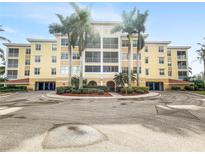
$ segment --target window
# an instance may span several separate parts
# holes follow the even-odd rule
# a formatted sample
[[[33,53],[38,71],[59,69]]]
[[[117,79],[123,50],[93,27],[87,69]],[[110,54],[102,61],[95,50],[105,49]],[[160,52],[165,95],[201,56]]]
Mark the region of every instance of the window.
[[[52,56],[52,63],[56,63],[57,61],[57,57],[56,56]]]
[[[52,51],[57,51],[57,45],[58,44],[54,43],[52,45]]]
[[[121,53],[121,59],[124,60],[128,60],[128,53]]]
[[[159,52],[164,52],[164,46],[159,46]]]
[[[25,76],[29,76],[30,75],[30,71],[29,70],[25,70],[24,74]]]
[[[167,56],[171,56],[171,51],[170,48],[167,52]]]
[[[41,44],[35,44],[35,49],[38,51],[42,50],[41,49]]]
[[[178,63],[178,69],[187,69],[187,65],[186,61],[178,61],[177,65]]]
[[[101,61],[101,53],[99,52],[87,52],[86,50],[85,55],[85,62],[92,62],[97,63]]]
[[[133,59],[136,60],[137,60],[137,53],[134,53],[133,55]],[[138,60],[141,60],[141,53],[139,53],[138,58]]]
[[[19,55],[19,49],[17,48],[9,48],[8,55],[8,57],[18,57]]]
[[[172,63],[168,62],[168,66],[172,66]]]
[[[172,71],[168,71],[168,76],[172,76]]]
[[[118,52],[103,52],[103,62],[106,63],[117,63],[118,61]]]
[[[127,40],[122,40],[122,47],[128,47],[129,45],[129,41]]]
[[[99,66],[85,66],[85,72],[100,72],[101,71],[101,67]]]
[[[68,39],[61,39],[61,46],[68,46]]]
[[[145,75],[149,75],[149,69],[145,69]]]
[[[80,59],[80,54],[78,53],[73,53],[73,56],[72,56],[74,60],[76,60]]]
[[[61,66],[60,71],[61,74],[63,75],[68,74],[68,67],[66,66]]]
[[[159,75],[162,75],[160,76],[165,75],[165,70],[163,69],[159,69]]]
[[[72,69],[72,74],[79,74],[80,72],[80,66],[73,66]]]
[[[145,63],[148,64],[149,62],[149,61],[148,57],[145,57]]]
[[[101,38],[98,36],[93,39],[88,39],[87,46],[87,48],[100,48],[101,46]]]
[[[185,79],[187,76],[187,71],[178,71],[178,75],[179,79]]]
[[[164,57],[159,57],[159,64],[164,64]]]
[[[145,46],[145,52],[148,52],[148,46]]]
[[[64,53],[66,52],[62,53],[61,54],[61,58],[62,60],[67,59],[68,59],[68,53]]]
[[[183,60],[187,59],[186,58],[186,51],[177,51],[177,58]]]
[[[8,59],[8,68],[17,68],[18,66],[18,60],[16,59]]]
[[[51,68],[51,75],[56,75],[56,68]]]
[[[41,57],[39,56],[35,56],[35,61],[36,63],[40,63],[41,59]]]
[[[16,70],[9,70],[8,69],[7,74],[8,79],[17,79],[18,71]]]
[[[118,47],[118,38],[103,38],[103,48],[108,48],[117,49]]]
[[[137,47],[137,40],[133,40],[133,47]]]
[[[128,67],[122,67],[122,73],[128,73]]]
[[[30,65],[30,59],[26,59],[25,61],[25,65]]]
[[[40,75],[40,68],[34,68],[34,75]]]
[[[103,72],[118,72],[118,66],[103,66]]]
[[[134,67],[133,70],[133,71],[136,75],[137,71],[137,67]],[[139,74],[141,74],[141,67],[139,67]]]
[[[30,55],[31,53],[31,49],[30,48],[26,48],[26,54]]]

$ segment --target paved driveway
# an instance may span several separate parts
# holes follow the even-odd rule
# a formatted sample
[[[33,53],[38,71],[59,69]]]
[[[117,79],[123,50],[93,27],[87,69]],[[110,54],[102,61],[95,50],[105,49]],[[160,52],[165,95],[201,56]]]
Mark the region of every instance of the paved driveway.
[[[92,99],[81,100],[79,99],[52,99],[45,96],[46,92],[32,92],[28,93],[20,93],[0,98],[0,124],[0,151],[205,151],[205,102],[203,97],[177,92],[162,92],[162,96],[159,98],[117,99],[104,100]],[[68,125],[71,124],[84,124],[89,127],[96,130],[105,136],[104,140],[83,146],[73,147],[67,147],[59,148],[55,146],[47,148],[42,145],[47,143],[45,138],[51,134],[50,138],[53,138],[53,143],[58,144],[65,141],[70,143],[68,134],[63,135],[65,128],[59,128],[62,132],[56,130],[56,134],[52,134],[52,130],[62,125]],[[179,110],[169,113],[165,111],[157,114],[155,105],[165,105],[186,106],[185,109]],[[72,132],[75,128],[71,127],[71,133],[72,137],[77,134],[77,139],[76,144],[82,142],[88,142],[86,137],[92,138],[92,131],[87,137],[84,131],[77,131],[76,134]]]

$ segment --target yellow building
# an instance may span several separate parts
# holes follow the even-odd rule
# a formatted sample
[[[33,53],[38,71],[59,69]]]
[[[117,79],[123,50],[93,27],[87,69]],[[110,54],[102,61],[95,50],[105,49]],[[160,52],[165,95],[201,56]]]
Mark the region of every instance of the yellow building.
[[[25,44],[9,43],[4,44],[7,48],[6,65],[6,74],[11,84],[22,84],[27,85],[28,88],[32,90],[53,90],[57,87],[68,85],[68,72],[69,70],[67,38],[57,33],[54,40],[46,39],[35,39],[29,38],[26,40],[30,43]],[[182,86],[187,83],[181,80],[188,76],[188,52],[189,46],[170,46],[171,41],[146,41],[145,46],[141,51],[138,61],[136,58],[136,37],[134,37],[131,52],[132,69],[136,74],[136,64],[139,63],[140,67],[140,86],[149,86],[151,90],[161,90],[168,89],[172,86]],[[126,72],[128,69],[128,41],[125,34],[119,33],[111,34],[111,30],[118,22],[93,22],[92,24],[95,32],[99,34],[99,38],[94,42],[89,42],[83,56],[83,77],[90,81],[99,85],[104,85],[109,86],[110,90],[114,90],[116,86],[113,80],[114,75],[119,72]],[[80,63],[79,59],[78,48],[76,47],[72,52],[72,72],[73,76],[79,76],[79,67]],[[135,81],[132,85],[136,85]],[[145,35],[146,39],[149,36]]]

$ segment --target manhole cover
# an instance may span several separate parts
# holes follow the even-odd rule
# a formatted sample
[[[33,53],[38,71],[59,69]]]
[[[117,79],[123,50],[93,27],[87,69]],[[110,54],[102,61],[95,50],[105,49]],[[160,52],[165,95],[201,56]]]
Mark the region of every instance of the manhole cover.
[[[99,131],[94,128],[87,125],[79,124],[64,124],[53,128],[49,130],[43,142],[43,148],[48,148],[46,149],[55,148],[61,148],[78,147],[90,145],[101,142],[102,141],[106,139],[106,136]]]

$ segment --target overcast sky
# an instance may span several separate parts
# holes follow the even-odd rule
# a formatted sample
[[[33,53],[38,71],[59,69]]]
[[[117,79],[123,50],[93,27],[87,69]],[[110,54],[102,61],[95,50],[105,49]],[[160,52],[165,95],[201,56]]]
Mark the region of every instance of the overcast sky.
[[[93,20],[108,21],[119,21],[122,10],[128,10],[136,7],[142,11],[149,10],[149,16],[146,25],[146,33],[150,35],[146,40],[157,41],[172,41],[172,45],[187,45],[192,47],[189,51],[189,66],[191,66],[194,74],[201,72],[203,67],[197,60],[197,55],[195,51],[199,46],[195,43],[201,42],[205,35],[205,3],[153,3],[149,2],[143,3],[107,3],[80,3],[80,6],[85,7],[87,6],[90,7],[92,18]],[[59,22],[55,15],[57,13],[61,14],[68,15],[73,12],[73,10],[68,3],[20,3],[0,3],[0,24],[4,26],[4,29],[8,32],[1,33],[1,35],[5,36],[13,42],[18,43],[25,43],[27,37],[42,38],[53,38],[53,36],[49,34],[48,29],[48,24],[55,22]]]

